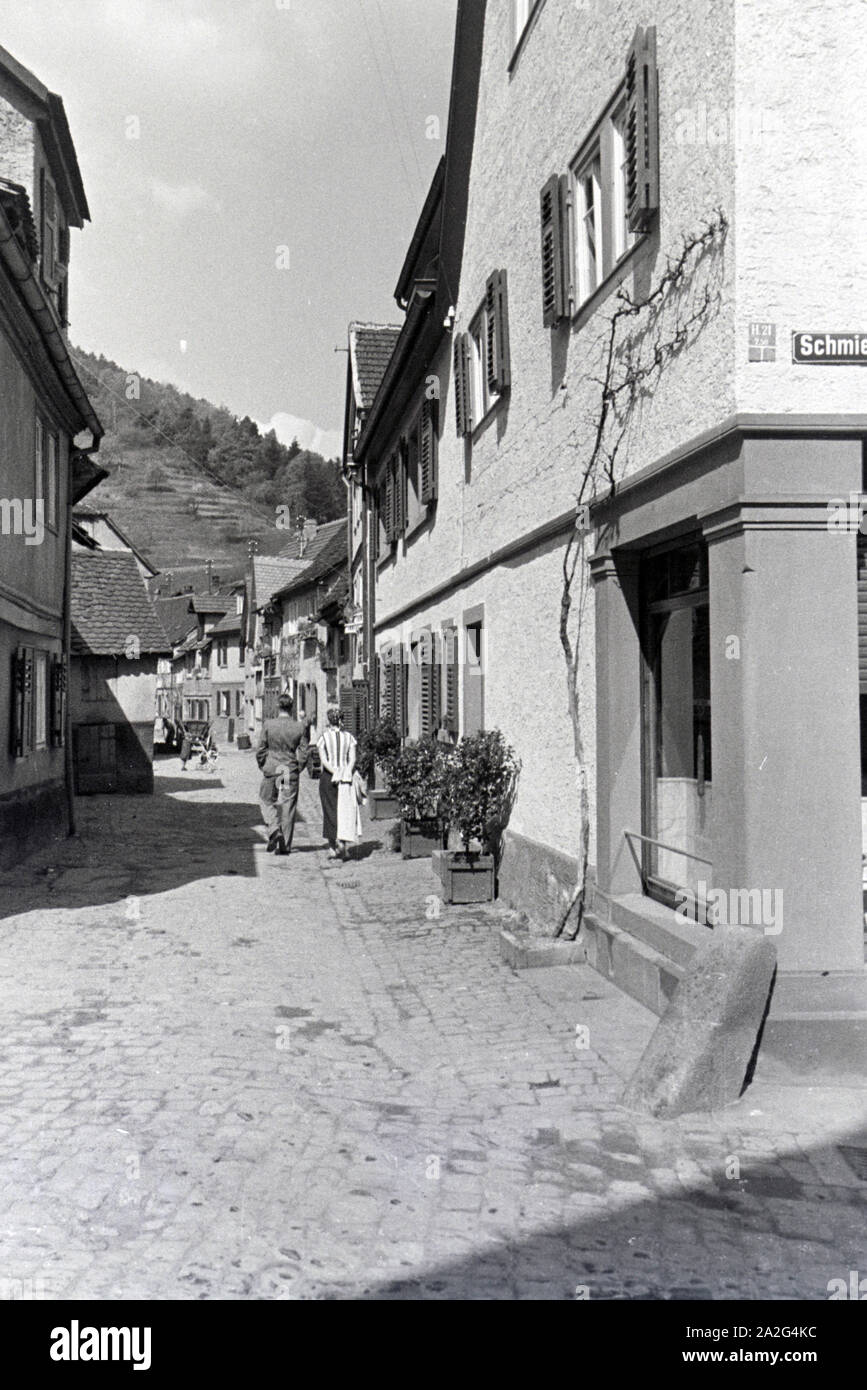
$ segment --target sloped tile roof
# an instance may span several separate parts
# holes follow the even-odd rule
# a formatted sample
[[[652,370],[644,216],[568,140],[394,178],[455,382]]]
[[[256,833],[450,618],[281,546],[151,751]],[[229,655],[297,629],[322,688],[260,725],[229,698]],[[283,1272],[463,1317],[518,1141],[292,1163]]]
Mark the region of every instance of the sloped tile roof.
[[[253,556],[253,572],[255,591],[255,606],[260,607],[265,605],[277,591],[287,583],[301,569],[306,568],[305,562],[294,559]]]
[[[71,602],[72,622],[72,651],[74,655],[123,655],[129,636],[138,637],[141,653],[169,653],[172,645],[157,615],[133,555],[125,552],[97,551],[73,554]]]
[[[301,573],[290,579],[275,595],[281,597],[291,592],[300,591],[312,586],[341,567],[347,565],[348,555],[346,527],[344,522],[340,529],[334,531],[314,561],[303,569]]]
[[[215,635],[222,635],[240,632],[242,621],[241,615],[237,614],[233,608],[213,626],[209,635],[211,638]]]
[[[156,598],[152,600],[157,615],[170,640],[175,644],[179,643],[188,635],[195,625],[195,620],[190,611],[191,594],[166,598]]]
[[[357,408],[366,412],[371,407],[391,358],[401,330],[396,326],[352,322],[349,329],[349,346],[351,367]]]
[[[300,538],[296,536],[285,548],[280,551],[280,558],[302,560],[305,567],[311,564],[323,550],[334,534],[347,527],[346,517],[325,523],[321,523],[318,527],[315,537],[308,541],[302,557],[300,551],[301,543]]]

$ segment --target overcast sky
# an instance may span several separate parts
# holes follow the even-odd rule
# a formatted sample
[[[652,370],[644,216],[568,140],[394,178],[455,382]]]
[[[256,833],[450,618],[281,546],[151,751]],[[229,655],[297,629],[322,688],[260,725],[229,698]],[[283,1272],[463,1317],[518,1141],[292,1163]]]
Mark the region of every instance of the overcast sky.
[[[70,335],[74,343],[268,424],[281,414],[311,420],[325,431],[340,431],[347,359],[333,350],[345,344],[349,319],[400,322],[392,291],[433,171],[444,149],[456,0],[53,0],[30,0],[5,7],[1,44],[65,100],[93,220],[72,238]]]

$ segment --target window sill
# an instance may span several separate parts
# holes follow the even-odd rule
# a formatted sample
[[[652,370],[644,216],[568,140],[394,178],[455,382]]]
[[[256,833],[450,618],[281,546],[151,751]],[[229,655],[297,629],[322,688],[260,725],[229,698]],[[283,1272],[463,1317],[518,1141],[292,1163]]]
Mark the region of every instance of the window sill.
[[[649,233],[639,234],[638,240],[618,261],[605,278],[589,297],[583,300],[571,317],[572,329],[580,328],[593,314],[623,280],[641,251],[645,248]]]
[[[535,0],[521,34],[517,36],[512,57],[508,65],[507,71],[511,77],[520,59],[536,20],[546,0]]]
[[[430,506],[433,504],[426,504],[420,514],[407,529],[404,535],[405,544],[409,544],[415,537],[428,523],[430,519]]]
[[[480,437],[485,433],[503,406],[508,396],[509,391],[505,390],[488,409],[484,416],[474,428],[469,436],[471,444],[475,444]]]

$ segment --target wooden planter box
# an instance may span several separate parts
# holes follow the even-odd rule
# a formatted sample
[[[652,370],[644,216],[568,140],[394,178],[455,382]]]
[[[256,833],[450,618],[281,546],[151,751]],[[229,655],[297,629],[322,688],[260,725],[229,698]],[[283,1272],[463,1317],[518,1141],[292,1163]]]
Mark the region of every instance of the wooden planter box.
[[[455,905],[493,901],[495,896],[495,863],[493,855],[473,854],[468,860],[462,851],[441,851],[433,855],[433,868],[441,879],[444,900]]]
[[[399,816],[399,804],[396,798],[390,797],[386,790],[371,790],[368,796],[371,820],[393,820]]]
[[[403,817],[401,823],[401,852],[404,859],[411,859],[429,857],[436,851],[442,849],[443,839],[443,832],[441,824],[437,818],[413,819]]]

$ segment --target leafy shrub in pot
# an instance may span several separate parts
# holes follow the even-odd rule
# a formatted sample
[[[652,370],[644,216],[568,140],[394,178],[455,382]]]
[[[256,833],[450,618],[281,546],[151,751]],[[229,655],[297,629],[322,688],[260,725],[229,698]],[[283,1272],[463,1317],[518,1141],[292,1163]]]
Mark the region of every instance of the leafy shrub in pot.
[[[502,836],[510,816],[520,772],[520,762],[499,729],[463,737],[446,763],[442,800],[443,811],[449,823],[459,831],[465,855],[471,857],[471,845],[474,841],[480,844],[483,852],[494,856],[496,862],[499,858]]]
[[[369,782],[373,780],[375,766],[378,765],[387,775],[392,762],[401,750],[401,741],[399,731],[393,721],[387,718],[378,718],[370,729],[362,732],[358,738],[357,760],[356,765],[362,777]]]

